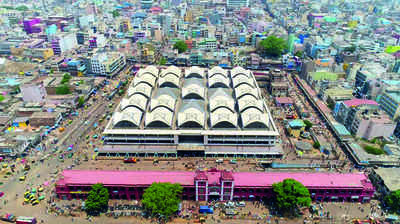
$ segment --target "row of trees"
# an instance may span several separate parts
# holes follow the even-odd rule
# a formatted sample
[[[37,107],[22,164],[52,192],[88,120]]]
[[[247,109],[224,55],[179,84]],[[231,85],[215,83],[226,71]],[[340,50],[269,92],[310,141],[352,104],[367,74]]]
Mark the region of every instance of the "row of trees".
[[[263,55],[265,56],[274,57],[278,57],[282,55],[288,48],[287,43],[287,41],[282,38],[277,37],[272,35],[273,36],[268,36],[266,39],[262,40],[259,44],[258,52]],[[179,53],[184,53],[188,48],[187,44],[182,40],[177,40],[173,46],[173,49],[177,49]],[[298,52],[296,56],[302,57],[303,53],[302,52]]]
[[[142,202],[145,210],[154,216],[166,220],[178,211],[181,200],[181,196],[183,189],[179,184],[163,183],[153,183],[150,187],[146,189],[143,195]],[[304,207],[309,207],[311,202],[310,194],[307,188],[299,182],[293,179],[286,179],[281,182],[273,184],[272,188],[276,196],[275,200],[277,208],[284,214],[292,215],[294,214],[298,214],[299,208]],[[85,202],[85,211],[90,215],[98,215],[102,212],[107,211],[109,196],[108,190],[101,184],[94,184]]]

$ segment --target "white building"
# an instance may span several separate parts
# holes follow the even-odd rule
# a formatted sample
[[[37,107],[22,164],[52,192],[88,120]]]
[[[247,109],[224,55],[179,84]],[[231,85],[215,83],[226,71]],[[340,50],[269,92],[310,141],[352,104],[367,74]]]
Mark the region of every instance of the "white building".
[[[103,75],[112,76],[126,65],[125,55],[121,53],[117,52],[103,52],[94,55],[91,60],[92,72],[95,74]]]
[[[249,5],[249,0],[227,0],[227,7],[233,9],[240,9],[242,7],[248,7]]]

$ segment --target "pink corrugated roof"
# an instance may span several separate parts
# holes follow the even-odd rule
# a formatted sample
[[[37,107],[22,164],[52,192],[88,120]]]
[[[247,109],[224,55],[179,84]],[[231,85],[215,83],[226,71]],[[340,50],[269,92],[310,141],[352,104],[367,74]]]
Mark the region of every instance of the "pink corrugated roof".
[[[62,172],[64,179],[59,180],[58,184],[62,185],[65,184],[81,184],[83,185],[101,183],[105,185],[150,185],[154,182],[164,182],[179,183],[182,185],[193,185],[194,181],[195,173],[191,172],[180,171],[174,172],[150,171],[109,171],[87,170],[66,170]]]
[[[239,187],[252,186],[270,186],[274,183],[279,182],[285,179],[290,178],[294,179],[302,183],[304,186],[309,187],[363,187],[362,181],[367,180],[366,176],[362,173],[349,173],[345,174],[337,173],[284,173],[280,172],[258,173],[238,172],[240,173],[234,173],[235,186]]]
[[[347,107],[363,105],[378,105],[378,103],[373,100],[363,99],[359,99],[355,98],[350,100],[344,101],[343,102]]]
[[[289,97],[277,97],[275,98],[277,103],[282,104],[293,104],[293,99]]]
[[[105,185],[149,185],[155,182],[164,182],[179,183],[182,185],[194,185],[195,172],[191,172],[179,171],[175,172],[159,171],[104,171],[92,170],[88,171],[78,170],[67,170],[63,172],[64,179],[60,179],[57,183],[59,185],[89,185],[97,183],[102,183]],[[292,178],[300,182],[307,187],[350,187],[359,188],[372,186],[366,176],[362,173],[349,173],[345,174],[337,173],[298,173],[276,172],[237,172],[232,174],[236,187],[266,187],[288,178]],[[221,175],[221,171],[215,172],[205,172],[208,178],[209,184],[219,184]]]

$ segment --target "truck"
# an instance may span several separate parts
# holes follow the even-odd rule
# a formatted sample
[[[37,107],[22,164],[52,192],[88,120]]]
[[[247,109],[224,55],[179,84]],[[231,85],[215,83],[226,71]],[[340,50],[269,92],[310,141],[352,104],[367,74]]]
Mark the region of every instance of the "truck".
[[[37,222],[36,218],[35,217],[31,217],[19,216],[18,218],[17,216],[16,223],[17,224],[36,224]]]
[[[16,217],[12,214],[7,213],[7,214],[2,215],[0,216],[0,220],[3,221],[7,222],[14,223],[16,219]]]
[[[129,158],[124,158],[124,161],[122,162],[127,163],[136,163],[137,161],[137,159],[133,157],[134,158],[131,157]]]

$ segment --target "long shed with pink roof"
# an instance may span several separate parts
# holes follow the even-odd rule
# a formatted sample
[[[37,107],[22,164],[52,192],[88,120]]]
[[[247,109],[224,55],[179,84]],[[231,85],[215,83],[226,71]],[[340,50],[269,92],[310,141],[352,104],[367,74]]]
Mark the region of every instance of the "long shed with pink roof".
[[[85,198],[92,185],[97,183],[101,183],[109,189],[110,197],[116,199],[140,199],[144,190],[154,182],[163,182],[178,183],[183,186],[183,199],[200,201],[217,200],[227,201],[228,200],[259,200],[265,198],[273,197],[272,184],[276,183],[288,178],[294,179],[300,182],[309,189],[312,199],[322,201],[369,201],[374,193],[374,189],[371,183],[364,173],[310,173],[303,172],[299,173],[281,172],[233,172],[217,170],[213,169],[208,171],[198,171],[194,172],[180,171],[168,172],[170,171],[109,171],[87,170],[67,170],[62,173],[62,178],[57,181],[56,186],[56,192],[59,197],[64,199],[81,198]]]

